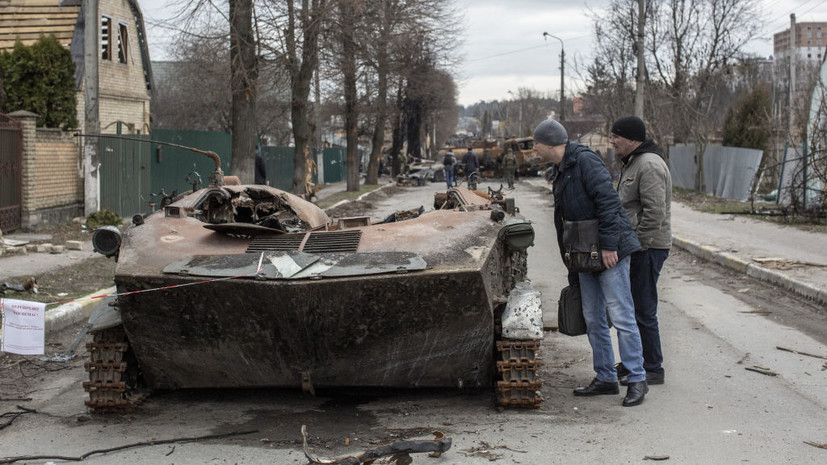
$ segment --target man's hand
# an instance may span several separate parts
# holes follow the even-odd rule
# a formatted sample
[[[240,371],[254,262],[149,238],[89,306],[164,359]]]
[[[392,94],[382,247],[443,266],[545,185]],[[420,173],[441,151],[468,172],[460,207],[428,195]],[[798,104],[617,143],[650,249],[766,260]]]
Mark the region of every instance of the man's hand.
[[[618,263],[618,258],[617,251],[601,250],[603,262],[607,269],[611,268]]]

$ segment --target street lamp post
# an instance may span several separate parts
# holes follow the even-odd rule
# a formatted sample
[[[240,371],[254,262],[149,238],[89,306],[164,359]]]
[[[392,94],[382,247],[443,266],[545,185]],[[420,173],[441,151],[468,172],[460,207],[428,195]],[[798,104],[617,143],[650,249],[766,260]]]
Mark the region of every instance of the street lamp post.
[[[561,122],[565,121],[565,104],[564,81],[564,70],[565,56],[564,45],[563,40],[556,36],[545,32],[543,34],[544,38],[547,37],[551,37],[558,40],[561,44],[560,65],[561,78],[560,99],[560,110],[559,110]]]
[[[519,120],[518,133],[517,137],[523,137],[522,128],[522,99],[520,96],[519,101]],[[512,95],[513,98],[515,95],[511,90],[508,90],[508,93]]]

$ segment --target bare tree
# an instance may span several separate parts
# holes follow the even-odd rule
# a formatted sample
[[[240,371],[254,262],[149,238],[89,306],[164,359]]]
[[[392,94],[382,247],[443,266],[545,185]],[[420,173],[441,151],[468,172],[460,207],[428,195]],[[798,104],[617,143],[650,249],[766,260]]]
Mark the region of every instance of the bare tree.
[[[232,150],[231,171],[245,184],[253,184],[256,146],[256,129],[255,116],[258,70],[256,54],[256,43],[253,31],[253,0],[229,0],[231,80],[232,102]]]
[[[314,73],[319,65],[318,45],[323,23],[329,13],[327,0],[301,0],[301,4],[297,9],[295,0],[278,1],[270,0],[265,3],[261,27],[263,36],[275,38],[275,42],[269,42],[265,45],[266,51],[270,54],[288,70],[291,84],[291,118],[295,151],[292,189],[295,194],[305,194],[307,174],[306,167],[312,130],[311,106],[309,101],[310,89]]]
[[[689,140],[695,143],[697,169],[694,189],[701,193],[704,189],[702,157],[708,143],[710,132],[713,127],[720,127],[722,113],[716,106],[722,80],[726,80],[726,69],[741,55],[747,42],[758,33],[760,25],[757,16],[757,0],[670,0],[661,4],[654,4],[651,10],[652,18],[649,22],[651,41],[647,41],[649,59],[654,73],[673,103],[673,133],[676,141]]]
[[[357,129],[358,125],[357,61],[356,55],[357,49],[356,39],[357,17],[363,7],[362,0],[338,0],[337,5],[339,33],[342,53],[339,64],[343,79],[345,107],[344,115],[347,146],[347,191],[359,191],[359,178],[358,144]]]
[[[647,127],[664,144],[669,138],[678,142],[691,142],[695,143],[697,166],[695,190],[703,190],[703,170],[702,155],[706,148],[711,133],[722,126],[725,110],[722,100],[731,79],[730,70],[743,55],[744,46],[758,31],[757,0],[667,0],[660,2],[649,0],[646,4],[646,35],[645,39],[646,63],[646,113]],[[633,96],[632,85],[636,72],[635,48],[638,13],[636,1],[612,0],[605,13],[594,15],[598,60],[589,69],[588,83],[590,95],[588,102],[605,116],[607,127],[616,117],[633,112]]]

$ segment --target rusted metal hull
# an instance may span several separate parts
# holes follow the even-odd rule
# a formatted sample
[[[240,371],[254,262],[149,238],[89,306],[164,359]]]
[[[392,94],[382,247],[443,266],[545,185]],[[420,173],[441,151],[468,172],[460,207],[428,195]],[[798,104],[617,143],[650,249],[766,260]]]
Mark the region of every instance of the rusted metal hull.
[[[302,387],[302,376],[309,376],[314,386],[475,387],[491,384],[493,373],[494,322],[491,304],[481,272],[466,271],[448,274],[427,272],[411,275],[390,275],[367,280],[352,278],[323,281],[271,282],[234,280],[211,283],[208,288],[195,286],[177,289],[175,295],[159,292],[122,297],[120,303],[124,325],[149,387],[161,388],[278,386],[283,387]],[[157,286],[190,282],[195,280],[173,276],[162,279],[118,278],[118,289],[137,289],[150,282]],[[467,295],[462,289],[478,290]]]
[[[319,228],[327,217],[278,193],[309,229],[299,233],[280,232],[256,237],[262,228],[231,222],[205,223],[204,218],[228,218],[230,210],[221,206],[244,187],[235,187],[222,193],[198,194],[202,200],[187,197],[126,231],[115,278],[120,296],[118,300],[123,326],[147,388],[288,387],[378,386],[403,388],[426,387],[490,387],[496,374],[495,353],[496,325],[515,276],[525,272],[525,249],[512,250],[499,235],[504,224],[492,219],[485,200],[466,190],[456,195],[464,210],[430,212],[404,221],[336,229],[329,225]],[[250,193],[258,201],[267,193],[258,188]],[[253,269],[259,261],[264,263],[257,274],[240,271]],[[152,292],[128,293],[158,288]],[[322,273],[312,271],[321,264]]]

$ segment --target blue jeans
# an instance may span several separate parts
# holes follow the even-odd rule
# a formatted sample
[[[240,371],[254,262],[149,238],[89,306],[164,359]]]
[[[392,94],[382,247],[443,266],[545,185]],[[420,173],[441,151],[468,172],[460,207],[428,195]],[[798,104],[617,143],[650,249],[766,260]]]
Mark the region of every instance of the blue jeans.
[[[644,362],[643,367],[648,372],[665,373],[662,367],[663,357],[661,347],[657,315],[658,301],[657,282],[664,263],[669,254],[669,249],[650,249],[631,254],[630,273],[631,289],[635,307],[635,313],[642,344]]]
[[[454,183],[454,173],[453,166],[448,166],[444,168],[445,178],[447,185],[448,189],[449,188],[453,187]]]
[[[615,357],[608,325],[607,312],[617,332],[620,357],[625,368],[629,370],[628,382],[637,382],[645,380],[641,342],[635,318],[634,307],[629,278],[630,257],[626,256],[613,267],[598,273],[579,273],[582,305],[589,340],[593,353],[593,366],[598,380],[605,382],[616,382]]]

